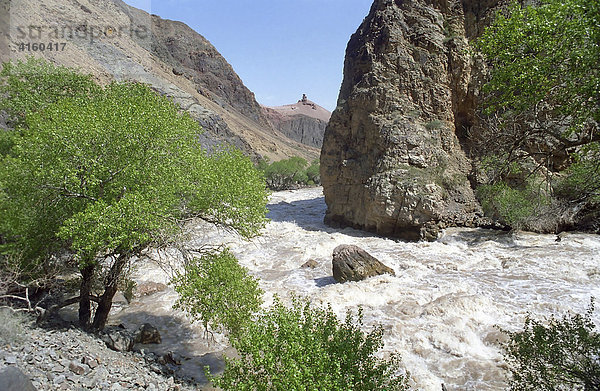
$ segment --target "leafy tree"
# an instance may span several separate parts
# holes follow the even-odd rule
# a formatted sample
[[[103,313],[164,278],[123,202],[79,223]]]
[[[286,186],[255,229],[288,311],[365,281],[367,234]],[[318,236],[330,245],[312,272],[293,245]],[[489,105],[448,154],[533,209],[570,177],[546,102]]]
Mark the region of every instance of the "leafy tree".
[[[260,160],[257,165],[258,169],[264,172],[267,185],[271,190],[282,190],[295,188],[299,186],[314,185],[320,182],[319,164],[317,159],[307,169],[308,163],[305,159],[298,157],[292,157],[290,158],[274,162],[270,164],[265,160]]]
[[[408,377],[400,372],[398,356],[394,355],[388,360],[377,358],[374,354],[383,346],[381,326],[368,333],[362,332],[362,313],[359,309],[358,319],[348,313],[344,322],[340,322],[330,307],[320,308],[296,299],[289,308],[276,299],[273,306],[259,314],[254,322],[250,323],[240,338],[232,338],[232,343],[241,357],[237,359],[227,359],[225,371],[220,377],[209,376],[216,386],[226,390],[366,390],[403,390],[408,388]]]
[[[8,62],[3,64],[0,74],[0,108],[8,113],[11,124],[16,126],[24,123],[26,114],[42,110],[48,105],[55,103],[62,98],[79,96],[84,97],[90,97],[99,93],[101,89],[94,81],[90,75],[82,74],[73,69],[60,66],[55,66],[39,58],[29,57],[26,61]]]
[[[490,80],[485,86],[485,91],[489,93],[486,103],[489,112],[501,112],[512,116],[538,109],[534,114],[539,114],[543,123],[547,115],[555,119],[567,119],[578,137],[568,144],[586,143],[593,139],[598,139],[597,124],[600,120],[600,26],[600,5],[597,1],[579,0],[543,0],[536,6],[522,6],[515,1],[506,11],[499,13],[492,24],[477,41],[477,46],[491,63],[492,67]]]
[[[239,265],[236,258],[228,248],[222,251],[210,251],[186,264],[183,272],[178,274],[172,281],[179,296],[175,308],[183,309],[194,318],[200,320],[207,331],[211,328],[214,330],[227,331],[230,335],[239,337],[245,325],[251,321],[252,317],[259,309],[262,302],[262,291],[258,286],[258,281],[249,275],[246,269]]]
[[[478,150],[485,155],[500,156],[498,176],[491,178],[492,184],[501,181],[515,189],[514,183],[510,183],[510,168],[515,162],[526,172],[525,181],[534,176],[544,177],[551,190],[560,182],[577,185],[582,194],[565,193],[566,186],[555,195],[571,200],[593,201],[600,190],[600,168],[597,163],[598,159],[600,135],[598,128],[600,115],[600,2],[584,0],[542,0],[528,6],[515,2],[498,13],[494,21],[476,42],[476,46],[484,55],[491,67],[489,80],[484,87],[483,104],[487,127],[476,136]],[[574,159],[578,165],[569,168]],[[563,171],[563,175],[553,175]]]
[[[5,239],[4,252],[21,252],[26,260],[34,264],[45,261],[65,249],[75,254],[82,277],[79,300],[79,319],[83,326],[89,325],[91,318],[91,299],[98,302],[92,326],[96,329],[103,329],[125,266],[132,256],[141,254],[151,245],[165,245],[178,239],[182,220],[194,215],[230,227],[246,237],[254,236],[265,225],[266,197],[262,176],[253,167],[251,162],[237,151],[226,149],[208,157],[197,141],[199,126],[189,115],[180,113],[171,101],[158,95],[145,85],[134,83],[114,83],[89,95],[62,95],[62,89],[34,111],[24,103],[20,106],[12,101],[18,111],[26,114],[12,145],[0,163],[0,235]],[[92,294],[92,283],[95,273],[107,264],[108,268],[103,284],[104,291],[98,298]],[[30,64],[12,66],[12,73],[38,79],[35,70],[29,70]],[[39,84],[53,90],[53,77],[47,77]],[[40,63],[41,73],[46,72],[48,64]],[[37,88],[28,94],[36,96]],[[19,73],[20,66],[28,71]],[[66,71],[58,69],[53,74]]]
[[[562,319],[551,318],[548,324],[526,317],[524,331],[508,332],[509,339],[503,346],[505,353],[505,359],[512,377],[510,384],[510,390],[538,390],[542,391],[559,390],[582,390],[587,391],[600,390],[600,335],[596,330],[596,326],[592,319],[594,309],[593,302],[585,314],[564,315]]]
[[[317,160],[313,161],[311,165],[306,169],[306,173],[308,178],[308,180],[307,184],[312,185],[319,184],[320,182],[320,166],[318,158]]]

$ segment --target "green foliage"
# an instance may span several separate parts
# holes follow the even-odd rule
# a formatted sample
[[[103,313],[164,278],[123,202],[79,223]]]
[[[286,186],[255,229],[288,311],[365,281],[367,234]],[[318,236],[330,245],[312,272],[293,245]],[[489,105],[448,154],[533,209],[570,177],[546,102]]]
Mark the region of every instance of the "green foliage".
[[[258,168],[264,172],[267,185],[271,190],[282,190],[295,188],[301,186],[312,185],[320,183],[319,163],[318,160],[312,162],[307,169],[308,163],[305,159],[298,157],[290,157],[292,158],[274,162],[270,164],[263,160],[259,161]]]
[[[588,146],[587,150],[580,154],[575,155],[575,162],[568,168],[565,178],[557,184],[555,193],[563,198],[576,201],[581,200],[589,200],[593,202],[600,203],[600,163],[599,154],[600,148],[598,143],[593,143]]]
[[[262,302],[262,291],[259,287],[256,279],[249,275],[247,270],[238,263],[233,253],[228,248],[221,251],[209,252],[185,265],[184,271],[176,276],[172,281],[179,296],[175,308],[183,309],[194,318],[201,321],[206,330],[210,328],[214,330],[226,330],[230,335],[239,337],[245,327],[259,309]]]
[[[523,170],[521,187],[527,186],[526,180],[540,174],[540,167],[545,170],[550,191],[557,204],[567,205],[565,201],[596,202],[600,191],[600,168],[597,164],[600,114],[600,12],[600,2],[584,0],[543,0],[528,6],[516,1],[497,14],[494,21],[476,42],[476,46],[484,55],[491,65],[490,79],[484,87],[483,102],[489,130],[480,131],[478,149],[484,154],[502,156],[503,160],[498,162],[492,183],[507,180],[515,163]],[[508,216],[508,220],[517,221],[527,210],[525,199],[530,196],[502,188],[497,198],[514,199],[516,216]],[[479,190],[491,195],[493,188]],[[553,177],[562,179],[557,183]],[[560,171],[560,175],[551,175]]]
[[[113,83],[105,88],[85,83],[92,82],[86,77],[79,77],[72,71],[35,60],[5,66],[3,84],[10,99],[6,105],[20,117],[19,126],[8,142],[0,142],[5,155],[0,157],[0,250],[9,253],[19,252],[27,262],[40,263],[65,249],[78,255],[80,269],[95,265],[99,256],[120,255],[110,274],[113,279],[120,277],[125,259],[151,245],[169,243],[179,238],[181,221],[190,216],[198,216],[233,229],[245,237],[255,236],[265,224],[267,194],[262,176],[238,150],[224,149],[210,156],[202,149],[196,137],[201,130],[196,122],[167,98],[158,95],[147,86],[136,83]],[[106,285],[115,286],[115,280]]]
[[[4,63],[0,75],[0,110],[6,110],[15,126],[23,123],[27,114],[42,110],[48,105],[55,103],[63,98],[76,96],[84,98],[94,96],[100,92],[100,87],[95,83],[90,75],[85,75],[65,67],[57,67],[41,59],[30,57],[24,62],[20,61],[15,63],[11,62]]]
[[[254,322],[250,323],[242,338],[233,339],[232,343],[240,355],[240,359],[228,359],[222,376],[211,378],[215,386],[228,390],[329,390],[333,391],[362,390],[407,390],[407,375],[400,373],[398,356],[394,355],[388,360],[377,358],[374,354],[383,346],[382,337],[383,332],[380,326],[369,333],[362,332],[362,314],[360,310],[357,319],[349,313],[344,322],[340,322],[330,307],[326,308],[312,307],[310,303],[294,300],[291,307],[284,306],[277,298],[275,304],[258,316]]]
[[[600,36],[600,5],[599,1],[579,0],[543,0],[536,6],[522,6],[515,1],[504,13],[499,13],[494,21],[477,41],[477,46],[492,64],[491,78],[484,90],[491,93],[487,103],[490,111],[512,111],[512,115],[529,110],[542,101],[552,105],[555,115],[570,116],[573,126],[580,127],[592,120],[600,122]]]
[[[596,326],[592,319],[594,309],[593,301],[585,315],[566,315],[561,319],[552,318],[547,324],[527,317],[523,331],[515,332],[508,332],[509,339],[503,346],[505,353],[505,359],[512,375],[510,390],[538,390],[542,391],[559,390],[600,390],[600,335],[596,330]]]
[[[201,211],[205,219],[219,225],[224,225],[235,230],[244,237],[248,238],[256,236],[265,225],[267,221],[266,216],[267,210],[268,194],[265,190],[265,182],[263,173],[256,169],[250,159],[244,156],[242,152],[234,148],[224,148],[207,156],[203,156],[202,160],[191,174],[189,185],[190,201],[188,207],[195,211]]]
[[[176,221],[186,213],[200,214],[232,227],[245,236],[253,236],[265,224],[266,194],[261,176],[240,152],[225,150],[208,157],[197,141],[198,125],[189,115],[180,114],[176,106],[166,98],[156,94],[147,86],[131,83],[114,83],[92,97],[68,97],[46,105],[44,109],[27,115],[25,125],[0,170],[0,183],[6,195],[2,204],[3,214],[8,219],[7,237],[15,240],[32,256],[47,256],[57,245],[69,247],[86,258],[107,251],[122,252],[142,248],[172,233],[176,228]]]
[[[486,214],[495,218],[515,229],[519,229],[525,221],[535,216],[539,210],[540,206],[549,202],[548,198],[537,187],[530,183],[524,188],[515,188],[510,186],[504,181],[500,181],[495,183],[479,186],[477,190],[477,195]]]

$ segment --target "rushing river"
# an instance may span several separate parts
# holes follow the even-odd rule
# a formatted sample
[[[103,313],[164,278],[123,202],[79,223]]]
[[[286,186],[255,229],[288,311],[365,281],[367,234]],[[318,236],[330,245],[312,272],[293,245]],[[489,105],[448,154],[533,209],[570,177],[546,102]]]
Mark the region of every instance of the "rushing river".
[[[198,227],[194,243],[224,243],[230,246],[243,265],[260,280],[269,303],[274,293],[285,299],[293,293],[310,299],[316,303],[330,303],[341,317],[348,310],[363,306],[366,327],[381,323],[384,327],[385,353],[395,351],[402,355],[404,366],[411,372],[417,389],[439,391],[443,382],[449,390],[502,390],[507,384],[497,340],[503,336],[498,327],[517,331],[528,312],[536,318],[572,311],[584,312],[592,296],[600,298],[600,236],[575,233],[564,234],[558,243],[554,235],[501,232],[477,229],[448,229],[438,241],[431,243],[409,243],[377,237],[352,229],[333,229],[323,224],[325,205],[321,188],[276,192],[271,197],[269,223],[262,236],[246,242],[235,235],[215,228]],[[170,308],[177,295],[170,289],[134,302],[117,316],[124,324],[152,321],[161,329],[164,343],[157,350],[171,350],[192,358],[182,363],[182,373],[200,375],[202,366],[208,364],[218,367],[220,353],[227,345],[221,335],[206,340],[200,326],[191,326],[183,315]],[[360,282],[338,284],[332,279],[331,260],[333,249],[340,244],[356,244],[395,270],[396,276],[379,276]],[[151,261],[136,268],[134,278],[139,281],[167,281],[166,275]],[[320,265],[314,269],[300,267],[311,258]]]

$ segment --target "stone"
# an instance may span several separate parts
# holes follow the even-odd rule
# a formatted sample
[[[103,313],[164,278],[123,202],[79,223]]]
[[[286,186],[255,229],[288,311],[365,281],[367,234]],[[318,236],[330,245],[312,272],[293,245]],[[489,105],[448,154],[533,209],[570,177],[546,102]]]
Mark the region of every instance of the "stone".
[[[436,240],[442,227],[487,225],[469,179],[474,169],[469,154],[469,133],[480,125],[476,112],[480,88],[486,71],[484,63],[471,56],[469,39],[475,38],[500,0],[443,2],[426,0],[403,1],[391,0],[375,0],[370,12],[347,45],[343,80],[336,109],[333,113],[325,132],[321,158],[321,180],[327,208],[325,222],[332,226],[348,226],[406,240]]]
[[[69,370],[74,373],[78,375],[82,375],[91,369],[85,364],[76,362],[77,361],[72,361],[69,365]]]
[[[5,391],[36,391],[36,389],[33,385],[30,379],[18,368],[14,366],[11,366],[0,369],[0,390]]]
[[[120,306],[125,306],[129,304],[128,300],[127,299],[122,291],[117,291],[113,297],[112,301],[113,305]]]
[[[60,385],[66,381],[66,376],[61,374],[61,375],[56,376],[52,381],[53,384],[56,385]]]
[[[135,342],[135,338],[132,333],[124,328],[120,327],[110,327],[112,328],[107,328],[101,338],[106,344],[109,348],[116,351],[125,352],[132,350]]]
[[[318,261],[314,260],[315,259],[311,259],[307,261],[300,267],[303,268],[308,268],[313,269],[317,268],[319,264]]]
[[[331,113],[322,107],[308,100],[304,101],[300,100],[299,103],[274,107],[263,107],[263,112],[273,127],[288,137],[303,144],[314,147],[321,148],[326,127],[330,117]]]
[[[99,365],[98,360],[94,358],[86,356],[83,356],[81,360],[82,364],[84,364],[88,366],[89,368],[94,369]]]
[[[135,340],[136,343],[147,344],[161,344],[161,336],[159,330],[154,326],[148,323],[146,323],[141,326],[136,335]]]
[[[17,364],[17,360],[16,356],[12,355],[8,356],[6,356],[5,359],[6,364],[13,365]]]
[[[364,250],[357,246],[351,245],[340,245],[333,250],[333,277],[337,282],[342,283],[349,281],[360,281],[370,277],[385,274],[396,275],[393,270],[382,263]]]

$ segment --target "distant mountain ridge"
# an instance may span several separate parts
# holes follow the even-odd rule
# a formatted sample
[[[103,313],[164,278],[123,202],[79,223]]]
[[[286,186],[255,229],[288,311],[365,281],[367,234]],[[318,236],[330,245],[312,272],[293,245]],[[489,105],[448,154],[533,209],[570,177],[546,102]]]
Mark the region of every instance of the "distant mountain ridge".
[[[131,80],[147,83],[158,92],[171,98],[198,121],[206,131],[201,137],[201,142],[209,148],[224,142],[235,145],[253,157],[264,156],[274,161],[296,155],[314,160],[319,154],[318,149],[304,145],[285,136],[270,124],[253,94],[243,83],[232,67],[209,41],[182,22],[167,20],[130,6],[119,0],[46,0],[42,2],[31,2],[24,0],[0,0],[1,19],[0,34],[0,49],[0,61],[23,59],[29,55],[41,56],[56,64],[78,68],[83,72],[92,74],[101,84],[115,80]],[[29,44],[53,41],[61,45],[61,50],[27,50]]]
[[[323,138],[326,127],[332,113],[312,101],[304,94],[302,98],[297,103],[274,107],[262,106],[263,113],[275,128],[288,137],[306,145],[321,148],[323,143]]]

